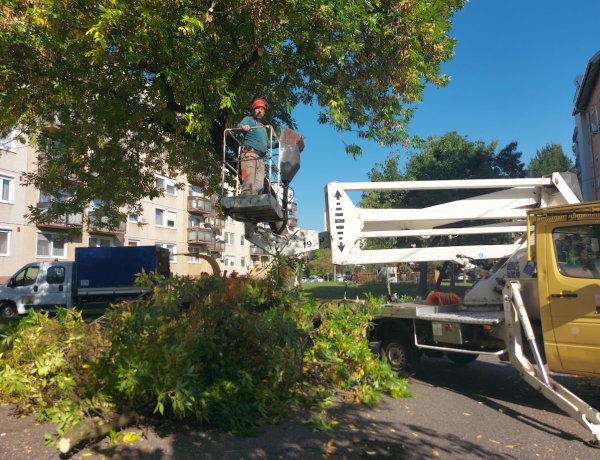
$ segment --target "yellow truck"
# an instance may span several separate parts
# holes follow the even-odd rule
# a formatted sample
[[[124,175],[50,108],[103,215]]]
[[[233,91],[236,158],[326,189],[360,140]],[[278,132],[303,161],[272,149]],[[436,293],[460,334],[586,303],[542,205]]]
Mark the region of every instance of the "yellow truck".
[[[537,288],[544,347],[548,368],[556,372],[595,377],[600,377],[600,201],[575,205],[533,210],[529,212],[529,228],[534,230],[529,232],[529,259],[537,265]]]
[[[459,302],[432,306],[425,302],[387,303],[375,321],[370,340],[379,346],[380,355],[399,371],[418,365],[421,354],[444,356],[457,363],[465,364],[475,360],[480,355],[494,355],[513,364],[524,380],[589,430],[595,444],[600,443],[600,413],[552,378],[552,372],[600,378],[600,203],[581,203],[577,177],[568,173],[554,173],[542,178],[414,181],[365,183],[330,183],[326,188],[328,235],[319,239],[330,245],[334,264],[370,264],[391,265],[402,262],[451,261],[459,265],[464,272],[471,270],[480,278]],[[348,193],[374,191],[439,194],[438,204],[421,208],[365,209],[358,206]],[[363,243],[370,238],[394,238],[394,247],[373,250]],[[473,235],[506,235],[499,244],[473,243]],[[478,261],[495,260],[493,268],[482,274]],[[442,246],[428,244],[433,237],[446,237],[447,244]],[[458,190],[467,191],[467,198],[448,200]]]

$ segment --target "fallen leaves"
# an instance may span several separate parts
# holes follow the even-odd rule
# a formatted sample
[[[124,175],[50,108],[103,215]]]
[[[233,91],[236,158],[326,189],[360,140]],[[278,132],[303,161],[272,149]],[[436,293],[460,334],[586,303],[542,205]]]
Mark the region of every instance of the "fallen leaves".
[[[329,440],[325,445],[325,453],[328,454],[335,452],[336,448],[335,444],[334,439],[329,439]]]

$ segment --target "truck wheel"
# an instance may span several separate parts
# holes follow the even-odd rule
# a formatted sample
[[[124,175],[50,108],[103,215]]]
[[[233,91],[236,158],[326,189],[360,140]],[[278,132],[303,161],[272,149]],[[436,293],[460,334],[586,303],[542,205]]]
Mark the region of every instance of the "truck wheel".
[[[397,372],[406,375],[416,373],[419,357],[418,351],[413,348],[407,341],[398,339],[388,339],[383,342],[381,349],[381,354],[382,358],[386,359],[392,369]]]
[[[1,304],[0,305],[0,317],[3,318],[9,318],[15,316],[16,316],[16,309],[14,305],[10,302],[5,302]]]
[[[456,353],[451,352],[446,355],[450,360],[456,364],[463,365],[465,365],[475,361],[478,357],[479,355],[478,354],[474,354]]]

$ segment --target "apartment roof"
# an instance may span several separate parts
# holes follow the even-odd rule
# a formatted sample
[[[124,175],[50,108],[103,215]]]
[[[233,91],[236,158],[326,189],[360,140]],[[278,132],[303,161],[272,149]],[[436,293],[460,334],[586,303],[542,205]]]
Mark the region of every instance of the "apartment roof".
[[[589,104],[589,100],[600,75],[600,51],[598,51],[588,62],[583,78],[577,92],[574,104],[573,115],[586,110]]]

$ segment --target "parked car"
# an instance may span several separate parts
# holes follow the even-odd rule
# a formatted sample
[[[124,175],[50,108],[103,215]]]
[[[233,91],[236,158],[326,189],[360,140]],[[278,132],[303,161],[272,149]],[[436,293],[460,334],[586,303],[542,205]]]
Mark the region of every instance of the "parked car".
[[[324,281],[323,278],[320,277],[315,275],[310,275],[308,278],[308,282],[322,282]]]

